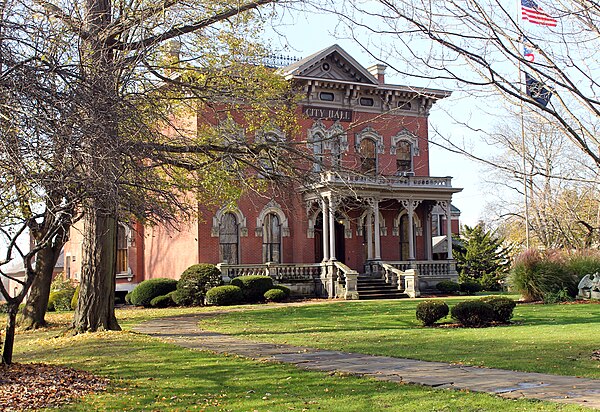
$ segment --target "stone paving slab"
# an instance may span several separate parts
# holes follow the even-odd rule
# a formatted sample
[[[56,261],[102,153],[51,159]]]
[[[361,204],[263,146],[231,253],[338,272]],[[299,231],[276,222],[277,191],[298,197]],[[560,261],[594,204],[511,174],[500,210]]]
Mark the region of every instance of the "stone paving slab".
[[[289,345],[252,342],[227,335],[200,330],[198,324],[202,318],[215,315],[215,313],[205,314],[185,315],[148,321],[135,327],[134,331],[165,339],[183,347],[223,353],[236,354],[250,358],[294,364],[301,369],[352,374],[386,381],[416,384],[433,387],[484,392],[511,399],[528,398],[557,402],[578,404],[587,407],[600,409],[600,380],[535,373],[530,373],[435,362],[325,350]]]

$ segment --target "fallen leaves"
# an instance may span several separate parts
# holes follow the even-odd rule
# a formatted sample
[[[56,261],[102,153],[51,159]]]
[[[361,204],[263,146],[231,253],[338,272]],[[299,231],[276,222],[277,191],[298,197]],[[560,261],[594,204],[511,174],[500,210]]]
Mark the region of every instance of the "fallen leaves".
[[[103,391],[109,382],[107,378],[101,378],[86,372],[58,366],[43,364],[22,364],[14,363],[10,365],[0,364],[0,410],[7,412],[58,406],[70,402],[87,394]]]

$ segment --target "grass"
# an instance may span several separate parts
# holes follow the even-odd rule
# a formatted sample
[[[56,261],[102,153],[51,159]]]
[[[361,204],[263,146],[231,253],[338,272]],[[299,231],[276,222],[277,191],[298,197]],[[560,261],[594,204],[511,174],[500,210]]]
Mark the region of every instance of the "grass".
[[[427,411],[582,411],[587,409],[575,406],[524,400],[507,400],[489,395],[396,384],[351,376],[329,375],[324,373],[303,371],[291,366],[252,361],[235,357],[185,349],[145,336],[126,331],[55,337],[57,329],[52,328],[42,331],[20,333],[17,338],[16,362],[42,362],[65,365],[90,371],[111,378],[111,384],[107,392],[86,397],[78,402],[60,407],[64,411],[274,411]],[[199,310],[165,310],[157,311],[118,311],[122,323],[131,325],[137,320]],[[54,324],[63,326],[70,314],[49,315]]]
[[[479,329],[459,328],[429,328],[421,327],[415,317],[415,310],[418,300],[399,300],[395,301],[349,302],[251,311],[217,316],[203,321],[200,327],[258,341],[271,342],[380,355],[457,363],[523,371],[579,376],[600,379],[600,362],[590,360],[591,352],[600,349],[600,304],[574,305],[518,305],[515,310],[514,325]],[[461,299],[445,299],[451,306]]]

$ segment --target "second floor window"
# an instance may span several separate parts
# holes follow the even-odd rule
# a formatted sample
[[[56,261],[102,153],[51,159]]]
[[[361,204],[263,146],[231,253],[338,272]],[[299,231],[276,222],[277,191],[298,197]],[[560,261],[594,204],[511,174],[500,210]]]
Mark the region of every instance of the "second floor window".
[[[118,224],[117,229],[117,244],[116,267],[116,273],[128,273],[128,244],[127,233],[126,229],[122,224]]]
[[[376,147],[375,141],[368,138],[364,138],[360,143],[361,172],[371,176],[375,176],[377,172],[377,168]]]
[[[412,156],[412,144],[407,141],[398,141],[396,153],[397,157],[396,161],[398,174],[399,173],[413,172]]]

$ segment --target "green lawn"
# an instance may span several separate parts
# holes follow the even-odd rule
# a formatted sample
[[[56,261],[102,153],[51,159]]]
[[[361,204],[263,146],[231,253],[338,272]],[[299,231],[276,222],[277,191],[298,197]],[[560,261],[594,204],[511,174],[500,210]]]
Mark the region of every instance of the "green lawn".
[[[56,327],[41,331],[20,333],[17,338],[15,362],[44,362],[84,369],[111,378],[111,384],[107,392],[87,397],[76,403],[64,406],[59,410],[70,411],[262,411],[476,411],[569,411],[586,410],[580,407],[524,400],[506,400],[488,395],[448,390],[438,390],[412,385],[402,385],[363,378],[302,371],[287,365],[251,361],[232,356],[224,356],[181,348],[155,339],[125,331],[56,337],[60,328],[67,324],[72,314],[49,315]],[[125,326],[150,317],[193,312],[199,309],[150,311],[142,310],[119,310],[117,314]],[[288,313],[287,309],[268,313]],[[337,311],[341,305],[332,305]]]
[[[600,362],[590,360],[591,351],[600,349],[600,304],[562,305],[518,305],[515,310],[514,325],[478,329],[456,328],[425,328],[420,326],[415,317],[415,308],[418,300],[359,301],[252,311],[223,315],[203,321],[200,327],[258,341],[283,343],[380,355],[459,363],[515,370],[579,376],[600,379]],[[446,299],[450,307],[461,299]]]

